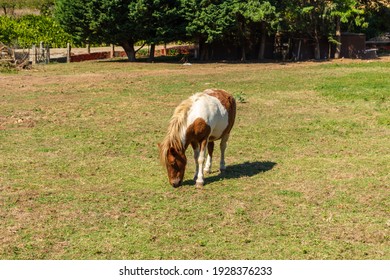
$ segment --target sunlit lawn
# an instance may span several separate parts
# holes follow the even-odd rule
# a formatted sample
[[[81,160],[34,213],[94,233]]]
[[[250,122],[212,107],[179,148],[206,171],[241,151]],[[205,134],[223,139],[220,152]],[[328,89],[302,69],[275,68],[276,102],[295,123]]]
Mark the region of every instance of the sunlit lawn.
[[[0,259],[389,259],[390,199],[389,195],[390,145],[390,62],[377,62],[278,64],[193,64],[189,66],[173,63],[129,63],[115,62],[90,62],[41,66],[29,71],[0,75]],[[203,189],[194,188],[191,180],[195,166],[190,159],[184,186],[178,189],[170,187],[164,170],[159,164],[157,143],[162,140],[171,114],[180,101],[205,88],[223,88],[236,96],[238,107],[236,123],[231,136],[226,156],[227,174],[220,175],[215,164],[213,174],[208,175]],[[187,158],[192,159],[192,153],[189,149]],[[216,150],[216,163],[220,155]]]

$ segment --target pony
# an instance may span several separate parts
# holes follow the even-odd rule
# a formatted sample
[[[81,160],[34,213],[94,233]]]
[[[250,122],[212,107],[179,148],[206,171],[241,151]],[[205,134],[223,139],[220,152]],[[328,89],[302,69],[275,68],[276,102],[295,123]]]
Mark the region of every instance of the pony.
[[[196,93],[181,103],[175,109],[168,126],[167,133],[162,143],[158,144],[159,148],[161,163],[167,170],[169,182],[174,188],[181,186],[183,182],[187,161],[185,152],[190,144],[194,151],[194,158],[196,167],[194,178],[197,187],[202,187],[204,184],[204,172],[211,173],[212,159],[215,140],[221,140],[220,145],[221,156],[220,161],[220,172],[226,171],[225,160],[225,152],[230,133],[235,121],[236,113],[236,102],[233,96],[227,92],[221,89],[206,89],[205,91]],[[206,149],[208,153],[205,165]]]

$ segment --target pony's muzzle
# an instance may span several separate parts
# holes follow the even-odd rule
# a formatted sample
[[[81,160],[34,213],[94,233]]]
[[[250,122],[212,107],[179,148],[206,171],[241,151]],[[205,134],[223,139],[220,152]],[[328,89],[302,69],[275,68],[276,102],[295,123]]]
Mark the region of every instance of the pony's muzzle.
[[[182,180],[181,182],[180,178],[177,178],[171,181],[171,185],[175,188],[177,188],[181,186],[182,184]]]

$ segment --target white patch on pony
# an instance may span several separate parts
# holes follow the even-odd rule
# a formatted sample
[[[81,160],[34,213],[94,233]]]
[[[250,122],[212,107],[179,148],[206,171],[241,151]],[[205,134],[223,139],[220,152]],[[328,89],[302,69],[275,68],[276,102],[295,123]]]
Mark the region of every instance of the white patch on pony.
[[[212,169],[212,159],[210,155],[208,153],[205,165],[204,172],[209,173],[211,173]]]
[[[194,101],[188,113],[187,120],[187,127],[182,131],[181,138],[184,144],[186,129],[198,118],[202,118],[211,129],[210,137],[214,140],[220,139],[224,131],[228,125],[228,113],[225,107],[221,103],[218,98],[208,95],[212,90],[207,90],[204,92],[195,94],[190,98]]]

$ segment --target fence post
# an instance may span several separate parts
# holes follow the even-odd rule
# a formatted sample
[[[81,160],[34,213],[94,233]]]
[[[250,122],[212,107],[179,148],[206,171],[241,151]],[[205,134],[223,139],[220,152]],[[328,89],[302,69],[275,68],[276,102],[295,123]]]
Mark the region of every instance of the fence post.
[[[46,47],[46,53],[45,60],[46,64],[49,64],[50,62],[50,48],[48,44]]]
[[[39,55],[41,58],[41,60],[43,56],[44,58],[44,46],[42,41],[41,40],[39,47]]]
[[[86,44],[87,54],[90,54],[90,44],[88,43]]]
[[[37,58],[37,50],[35,45],[32,45],[32,56],[31,61],[32,59],[32,65],[35,65],[37,61],[36,62]]]
[[[111,59],[115,57],[115,46],[112,44],[110,44],[110,57]]]
[[[67,42],[66,47],[66,62],[69,63],[70,63],[70,62],[72,55],[71,53],[72,49],[69,42],[68,44]]]

